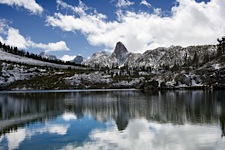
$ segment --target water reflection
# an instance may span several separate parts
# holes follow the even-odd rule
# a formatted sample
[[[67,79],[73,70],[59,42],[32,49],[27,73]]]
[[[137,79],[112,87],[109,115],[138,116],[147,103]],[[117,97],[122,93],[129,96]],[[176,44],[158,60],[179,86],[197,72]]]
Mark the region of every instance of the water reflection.
[[[222,138],[225,134],[225,102],[224,98],[225,94],[223,91],[213,92],[191,91],[176,91],[151,94],[138,91],[98,91],[94,92],[82,91],[84,92],[46,93],[10,93],[0,94],[0,149],[29,149],[27,144],[33,144],[37,150],[44,147],[48,149],[122,149],[217,149],[221,149],[225,148],[224,138]],[[54,140],[48,142],[44,145],[39,144],[50,137]]]
[[[225,141],[220,139],[220,132],[218,128],[211,126],[199,126],[201,125],[194,126],[189,124],[182,126],[181,125],[163,124],[164,125],[154,122],[149,122],[145,119],[135,119],[130,121],[127,127],[123,132],[119,132],[116,128],[112,128],[109,130],[101,131],[103,130],[95,130],[90,133],[90,136],[92,140],[79,147],[75,145],[68,145],[62,148],[66,150],[73,149],[83,149],[87,150],[92,149],[155,149],[162,149],[181,150],[185,149],[189,150],[195,150],[208,149],[206,150],[225,149]]]

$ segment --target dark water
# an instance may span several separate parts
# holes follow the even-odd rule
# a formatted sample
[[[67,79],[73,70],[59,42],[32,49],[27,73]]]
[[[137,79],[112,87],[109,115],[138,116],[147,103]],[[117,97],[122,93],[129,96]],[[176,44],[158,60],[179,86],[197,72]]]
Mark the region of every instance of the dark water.
[[[177,91],[156,93],[152,94],[139,91],[128,91],[84,91],[72,92],[66,91],[62,92],[20,93],[0,93],[0,150],[14,149],[27,150],[34,149],[38,150],[43,149],[47,150],[60,149],[64,149],[68,150],[75,149],[136,149],[140,150],[147,149],[162,150],[160,149],[183,150],[206,150],[225,149],[225,91],[214,92],[192,91]]]

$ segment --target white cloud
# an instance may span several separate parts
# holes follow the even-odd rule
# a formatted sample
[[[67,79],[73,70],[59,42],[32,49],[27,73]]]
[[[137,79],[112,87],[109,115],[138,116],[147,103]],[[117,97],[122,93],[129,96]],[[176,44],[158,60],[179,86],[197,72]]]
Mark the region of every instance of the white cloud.
[[[7,27],[7,24],[6,24],[4,19],[0,19],[0,33],[3,33],[4,32],[6,27]]]
[[[31,43],[30,46],[34,48],[40,48],[44,50],[46,51],[44,52],[57,51],[67,51],[70,49],[65,45],[67,44],[63,41],[61,41],[54,43],[50,43],[46,44],[40,43],[37,44],[33,42],[29,42]]]
[[[35,14],[41,14],[43,11],[42,5],[41,7],[38,3],[37,4],[35,0],[0,0],[0,4],[6,4],[11,6],[15,6],[22,7],[26,9],[32,13]]]
[[[179,45],[184,46],[206,44],[215,44],[217,38],[225,34],[225,1],[217,0],[211,0],[209,3],[186,0],[177,0],[178,4],[171,9],[171,16],[163,16],[161,9],[155,8],[153,13],[149,13],[141,11],[137,12],[125,11],[121,11],[117,20],[109,21],[106,20],[107,16],[96,12],[97,11],[87,13],[83,7],[79,6],[75,8],[80,9],[82,13],[76,13],[79,15],[65,15],[60,13],[56,13],[52,16],[48,16],[46,20],[47,24],[54,27],[58,27],[65,31],[69,31],[73,32],[80,31],[91,45],[96,46],[102,45],[109,49],[113,50],[116,42],[121,41],[125,44],[129,51],[136,52],[142,52],[148,49],[152,49],[161,46]]]
[[[79,0],[79,4],[78,7],[69,5],[61,0],[57,0],[56,2],[58,5],[59,6],[60,6],[65,9],[69,9],[75,12],[76,13],[81,14],[85,14],[85,11],[89,9],[88,8],[81,0]]]
[[[0,34],[4,34],[6,35],[6,39],[4,40],[0,35],[0,40],[8,45],[15,47],[18,47],[20,49],[37,48],[43,49],[45,52],[56,51],[68,51],[69,49],[64,41],[60,41],[58,42],[45,44],[41,43],[36,43],[31,40],[31,39],[23,37],[20,33],[19,30],[11,27],[7,28],[9,29],[5,29],[7,30],[6,34],[5,32],[0,32]]]
[[[116,3],[116,7],[120,8],[130,6],[135,4],[135,3],[128,0],[118,0],[117,5]]]
[[[76,56],[76,55],[71,56],[69,55],[65,55],[59,59],[61,59],[61,60],[65,61],[69,61],[73,60]]]
[[[143,5],[144,5],[150,8],[151,6],[151,4],[146,1],[148,0],[142,0],[140,4]]]
[[[19,30],[13,28],[9,28],[8,31],[7,39],[5,41],[6,44],[12,46],[17,47],[22,49],[26,49],[27,48],[29,44],[27,43],[27,39],[24,38],[19,32]]]

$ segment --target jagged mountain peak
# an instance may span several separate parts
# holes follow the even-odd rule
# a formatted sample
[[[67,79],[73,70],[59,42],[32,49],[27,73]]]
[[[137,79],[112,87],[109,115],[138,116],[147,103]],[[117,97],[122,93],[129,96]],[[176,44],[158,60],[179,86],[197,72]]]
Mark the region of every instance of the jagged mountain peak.
[[[128,53],[128,50],[127,49],[122,42],[118,41],[120,42],[117,42],[116,46],[113,53],[112,52],[112,56],[117,57],[115,58],[119,58],[121,55]]]
[[[122,42],[117,42],[116,46],[113,53],[111,54],[110,59],[112,59],[112,61],[118,63],[116,64],[120,66],[124,64],[128,57],[130,53],[129,53],[127,49]]]

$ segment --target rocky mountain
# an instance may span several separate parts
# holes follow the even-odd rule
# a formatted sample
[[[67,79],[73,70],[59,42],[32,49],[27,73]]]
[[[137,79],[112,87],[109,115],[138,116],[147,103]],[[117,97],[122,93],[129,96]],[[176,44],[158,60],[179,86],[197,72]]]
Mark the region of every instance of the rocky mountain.
[[[126,65],[133,68],[136,67],[144,67],[142,66],[148,67],[148,66],[156,68],[163,66],[173,67],[175,65],[180,65],[178,66],[187,65],[192,65],[195,60],[197,64],[202,64],[208,61],[216,55],[216,46],[212,45],[192,46],[187,47],[175,46],[167,47],[169,48],[161,47],[152,50],[148,50],[143,53],[144,54],[137,53],[133,53],[129,52],[122,42],[118,42],[112,54],[110,55],[103,51],[104,52],[99,52],[94,54],[91,58],[84,62],[83,63],[88,66],[94,67],[97,65],[101,67],[104,67],[109,66],[109,67],[117,65],[118,66],[122,66]]]
[[[119,66],[123,65],[126,61],[130,53],[127,49],[122,42],[118,42],[116,45],[114,52],[113,52],[109,58],[110,59],[117,65]]]
[[[51,60],[57,60],[57,57],[53,55],[50,55],[45,52],[42,52],[38,55],[41,56],[43,58]]]
[[[81,64],[84,60],[84,58],[83,57],[78,55],[79,56],[77,56],[71,61],[74,62],[76,64]]]
[[[161,66],[167,66],[172,67],[175,65],[180,65],[178,66],[186,65],[188,66],[193,65],[194,61],[199,65],[207,62],[216,55],[216,46],[212,45],[203,45],[201,46],[194,46],[184,47],[186,48],[179,46],[172,46],[167,48],[161,47],[163,48],[158,48],[153,50],[149,50],[143,53],[135,62],[135,64],[139,65],[139,67],[144,66],[149,66],[157,68]]]
[[[5,50],[0,48],[0,90],[11,89],[62,89],[111,88],[138,88],[147,90],[170,89],[188,88],[213,89],[225,88],[225,51],[218,54],[218,45],[207,45],[183,47],[179,46],[161,47],[151,50],[146,50],[143,54],[137,53],[132,53],[127,50],[123,43],[118,42],[112,54],[110,54],[104,51],[93,54],[91,58],[85,61],[82,56],[77,56],[73,61],[90,66],[85,68],[41,61],[33,58],[40,58],[38,57],[31,58],[10,53]],[[46,54],[42,52],[41,56],[47,58]],[[106,67],[110,67],[98,69],[100,67]]]
[[[84,62],[82,63],[88,66],[95,67],[96,65],[100,67],[104,67],[109,66],[107,67],[118,66],[122,66],[128,62],[128,59],[131,62],[133,62],[133,60],[136,60],[137,56],[141,55],[140,54],[136,54],[129,52],[122,42],[118,42],[112,54],[111,55],[104,51],[100,52],[94,53],[91,58]]]
[[[109,54],[107,52],[103,51],[102,52],[98,52],[93,54],[90,59],[88,59],[81,64],[83,64],[87,66],[94,67],[97,65],[101,67],[111,66],[112,63],[110,62],[111,60],[109,58]]]

